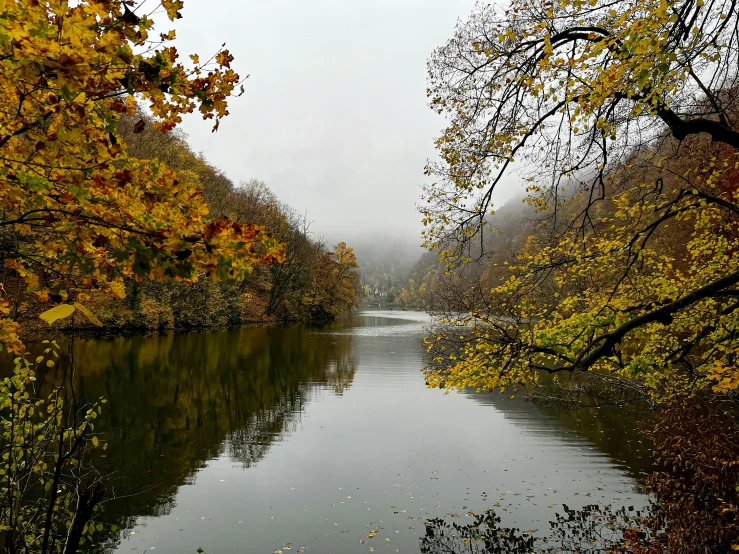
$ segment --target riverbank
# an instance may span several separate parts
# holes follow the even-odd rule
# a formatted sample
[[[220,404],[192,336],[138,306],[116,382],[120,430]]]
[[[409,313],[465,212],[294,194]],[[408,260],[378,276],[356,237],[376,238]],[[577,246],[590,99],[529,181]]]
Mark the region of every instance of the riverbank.
[[[276,290],[269,278],[272,269],[257,270],[242,282],[227,281],[214,283],[202,278],[193,283],[172,280],[164,283],[144,280],[128,279],[125,283],[125,294],[123,298],[100,292],[76,293],[45,299],[27,291],[24,282],[16,277],[7,277],[5,291],[11,291],[11,315],[20,325],[20,337],[25,341],[52,338],[72,333],[97,337],[229,329],[254,326],[269,326],[300,323],[318,325],[329,323],[338,316],[354,309],[356,297],[352,285],[358,278],[349,264],[347,275],[336,278],[329,275],[310,284],[294,283]],[[86,307],[102,325],[98,326],[78,311],[49,325],[39,315],[61,303],[80,303]],[[332,266],[330,258],[325,265]]]

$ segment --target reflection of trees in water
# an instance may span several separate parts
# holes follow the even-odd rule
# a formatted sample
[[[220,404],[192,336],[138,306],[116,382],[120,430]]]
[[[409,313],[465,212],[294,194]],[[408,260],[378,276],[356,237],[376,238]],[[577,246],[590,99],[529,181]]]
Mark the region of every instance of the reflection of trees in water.
[[[234,460],[238,460],[247,468],[253,466],[265,456],[272,443],[283,439],[299,429],[302,410],[305,405],[316,400],[329,389],[339,397],[351,386],[355,371],[354,362],[350,350],[350,340],[343,340],[329,348],[330,354],[325,362],[321,357],[318,375],[309,370],[306,374],[307,380],[290,383],[284,395],[271,406],[259,410],[255,413],[242,414],[241,423],[228,434],[227,452]]]
[[[475,554],[479,553],[502,554],[529,554],[534,547],[535,539],[526,533],[520,533],[518,529],[508,529],[500,527],[500,519],[493,510],[489,510],[483,514],[477,515],[472,523],[465,525],[457,523],[451,523],[439,518],[426,521],[426,533],[420,540],[420,552],[424,554]]]
[[[509,394],[502,394],[496,391],[476,393],[474,389],[465,390],[465,395],[477,402],[492,405],[506,417],[515,419],[518,426],[536,435],[551,433],[552,423],[556,423],[556,429],[569,430],[586,439],[601,452],[619,463],[630,477],[642,482],[645,475],[653,469],[652,444],[639,430],[652,421],[653,414],[638,404],[622,406],[583,407],[573,403],[559,404],[554,402],[548,403],[532,402],[527,399],[525,393],[516,395],[512,400]]]
[[[269,450],[273,442],[296,431],[299,426],[298,418],[302,406],[295,406],[292,401],[283,399],[274,407],[259,413],[250,418],[241,426],[229,433],[226,450],[230,457],[241,462],[245,468],[251,467],[264,458]]]
[[[226,454],[250,468],[264,458],[273,442],[298,429],[302,408],[319,395],[343,393],[352,383],[354,371],[350,336],[323,336],[301,328],[256,328],[220,333],[121,338],[111,340],[79,341],[75,344],[76,391],[90,398],[105,397],[108,401],[98,424],[109,447],[96,462],[101,472],[113,475],[107,490],[118,498],[106,502],[106,520],[119,525],[132,516],[162,515],[169,512],[179,487],[191,481],[209,459]],[[49,373],[45,379],[50,384],[55,376]]]
[[[441,518],[426,521],[426,533],[420,540],[420,551],[424,554],[527,554],[535,552],[542,554],[627,554],[645,545],[646,536],[640,530],[645,521],[642,514],[628,507],[613,510],[608,506],[589,505],[577,511],[564,506],[564,513],[556,515],[556,519],[549,523],[548,536],[541,538],[533,538],[534,530],[523,532],[515,528],[500,527],[501,520],[492,509],[475,516],[475,520],[468,524],[451,523]]]
[[[537,372],[538,383],[529,393],[522,391],[510,399],[511,390],[504,394],[495,391],[478,393],[474,387],[463,390],[464,394],[478,403],[492,405],[506,417],[515,419],[518,426],[536,434],[549,433],[553,421],[559,429],[568,429],[591,442],[597,449],[619,463],[630,476],[640,481],[654,468],[651,444],[640,431],[649,427],[654,417],[643,390],[633,384],[594,373],[560,373],[556,378],[543,372]],[[450,350],[459,347],[454,337],[461,331],[456,328],[448,327],[445,339],[438,343]],[[425,364],[430,367],[435,365],[432,354],[426,354]]]

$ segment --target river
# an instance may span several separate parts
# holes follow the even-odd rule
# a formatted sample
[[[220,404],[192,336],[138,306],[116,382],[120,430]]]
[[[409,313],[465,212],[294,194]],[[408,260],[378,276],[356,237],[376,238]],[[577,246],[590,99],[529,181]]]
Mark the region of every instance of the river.
[[[492,507],[505,524],[543,536],[557,511],[593,503],[643,506],[646,500],[638,488],[651,463],[648,445],[637,433],[639,415],[626,409],[557,410],[496,393],[449,393],[426,389],[421,369],[424,352],[422,341],[428,316],[419,312],[361,312],[325,328],[283,327],[102,340],[76,340],[77,392],[89,398],[105,396],[108,400],[98,426],[109,446],[98,462],[108,479],[104,537],[96,548],[123,552],[186,553],[202,548],[207,554],[297,552],[340,553],[436,551],[422,549],[426,519],[440,518],[465,526],[476,514]]]

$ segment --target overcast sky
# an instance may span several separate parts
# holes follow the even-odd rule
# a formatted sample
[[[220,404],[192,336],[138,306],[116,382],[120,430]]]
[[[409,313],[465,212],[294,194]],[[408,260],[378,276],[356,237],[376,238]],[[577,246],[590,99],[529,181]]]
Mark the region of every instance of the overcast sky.
[[[307,212],[314,223],[312,229],[332,242],[343,239],[360,242],[363,237],[390,234],[402,242],[420,241],[420,217],[414,208],[419,197],[425,160],[434,154],[433,139],[439,135],[445,121],[428,108],[426,96],[426,61],[433,49],[451,37],[458,18],[466,18],[473,6],[472,0],[389,0],[366,2],[347,0],[260,1],[254,0],[186,0],[182,19],[175,23],[181,55],[197,52],[203,60],[224,42],[235,57],[234,67],[242,76],[250,73],[244,96],[231,102],[230,113],[215,134],[197,116],[187,118],[183,127],[195,151],[203,151],[208,159],[236,182],[256,178],[265,181],[282,201]]]

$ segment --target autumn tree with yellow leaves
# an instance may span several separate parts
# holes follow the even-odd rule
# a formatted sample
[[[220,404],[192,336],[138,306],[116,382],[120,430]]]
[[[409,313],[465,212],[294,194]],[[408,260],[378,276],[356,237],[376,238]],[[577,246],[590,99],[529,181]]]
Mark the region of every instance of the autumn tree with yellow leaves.
[[[138,159],[127,154],[125,144],[116,128],[121,116],[134,114],[138,106],[145,106],[155,118],[155,125],[161,132],[174,128],[185,114],[196,111],[214,122],[213,131],[228,113],[227,101],[238,93],[241,79],[231,67],[232,57],[225,49],[203,62],[193,53],[184,64],[175,48],[166,44],[175,38],[174,30],[155,34],[152,19],[133,2],[84,1],[79,3],[2,0],[0,4],[0,204],[0,246],[6,269],[23,278],[26,288],[40,299],[61,303],[46,317],[51,321],[77,310],[95,318],[84,306],[86,290],[102,290],[122,297],[125,277],[193,280],[202,272],[214,279],[242,278],[256,265],[281,260],[281,245],[257,226],[207,218],[208,210],[201,195],[158,159]],[[0,341],[16,352],[22,351],[16,322],[7,316],[0,326]],[[181,0],[163,0],[161,6],[171,21],[180,17]],[[10,317],[7,290],[0,309]]]
[[[495,247],[490,221],[492,192],[516,169],[529,186],[529,201],[548,218],[549,230],[541,248],[528,250],[506,268],[506,278],[488,289],[484,303],[461,316],[450,315],[441,323],[456,329],[429,340],[433,356],[427,367],[428,382],[434,386],[496,388],[535,380],[538,372],[602,372],[639,382],[656,398],[699,390],[732,391],[739,387],[735,353],[739,345],[739,261],[739,226],[737,66],[739,17],[735,3],[719,0],[662,0],[602,2],[595,0],[515,0],[504,13],[490,6],[479,6],[448,43],[436,51],[429,63],[431,105],[450,120],[446,131],[437,141],[441,161],[427,167],[433,181],[425,190],[426,243],[453,267],[472,260],[481,245]],[[554,288],[547,298],[538,293],[544,284]]]
[[[427,339],[430,352],[425,370],[429,386],[490,390],[525,385],[533,391],[542,374],[573,375],[567,382],[605,382],[621,391],[629,389],[663,407],[651,435],[658,469],[646,482],[657,502],[641,538],[624,528],[621,552],[660,553],[726,552],[739,549],[736,430],[737,414],[729,408],[739,389],[739,175],[739,8],[729,0],[513,0],[505,11],[481,4],[429,61],[431,107],[446,116],[449,124],[437,143],[440,160],[429,164],[423,207],[427,246],[437,252],[449,273],[460,275],[465,264],[486,264],[489,278],[476,280],[478,294],[458,296],[460,306],[439,318],[437,332]],[[526,182],[529,202],[542,220],[512,260],[498,254],[492,202],[494,189],[516,178]]]
[[[312,269],[313,283],[302,301],[312,314],[311,320],[315,322],[323,322],[332,320],[336,315],[348,310],[357,305],[361,292],[358,265],[354,251],[343,242],[339,242],[333,250],[325,252],[316,258]]]
[[[0,254],[4,263],[0,293],[0,346],[20,355],[24,350],[15,318],[20,286],[49,307],[41,316],[50,323],[78,312],[95,324],[101,323],[86,304],[91,291],[125,297],[127,280],[194,281],[204,274],[214,280],[243,279],[255,266],[282,261],[284,247],[260,226],[212,216],[191,175],[180,174],[155,157],[139,158],[129,153],[119,128],[120,119],[139,115],[132,132],[140,133],[149,120],[161,133],[173,130],[185,114],[197,111],[212,122],[214,132],[228,112],[228,101],[239,93],[241,79],[231,67],[232,57],[225,48],[203,62],[193,53],[185,64],[171,43],[176,32],[154,33],[152,14],[143,12],[143,2],[95,0],[67,1],[0,0]],[[28,553],[75,552],[103,526],[94,521],[106,488],[90,462],[90,450],[103,446],[93,427],[101,406],[79,404],[73,390],[73,361],[66,362],[62,380],[47,398],[40,397],[34,370],[55,364],[56,344],[52,344],[34,361],[18,355],[14,376],[0,381],[0,446],[3,462],[0,486],[0,541],[3,551]],[[158,8],[172,20],[181,17],[182,0],[162,0]],[[143,118],[137,110],[147,110],[151,117]],[[12,279],[15,291],[4,285]]]

